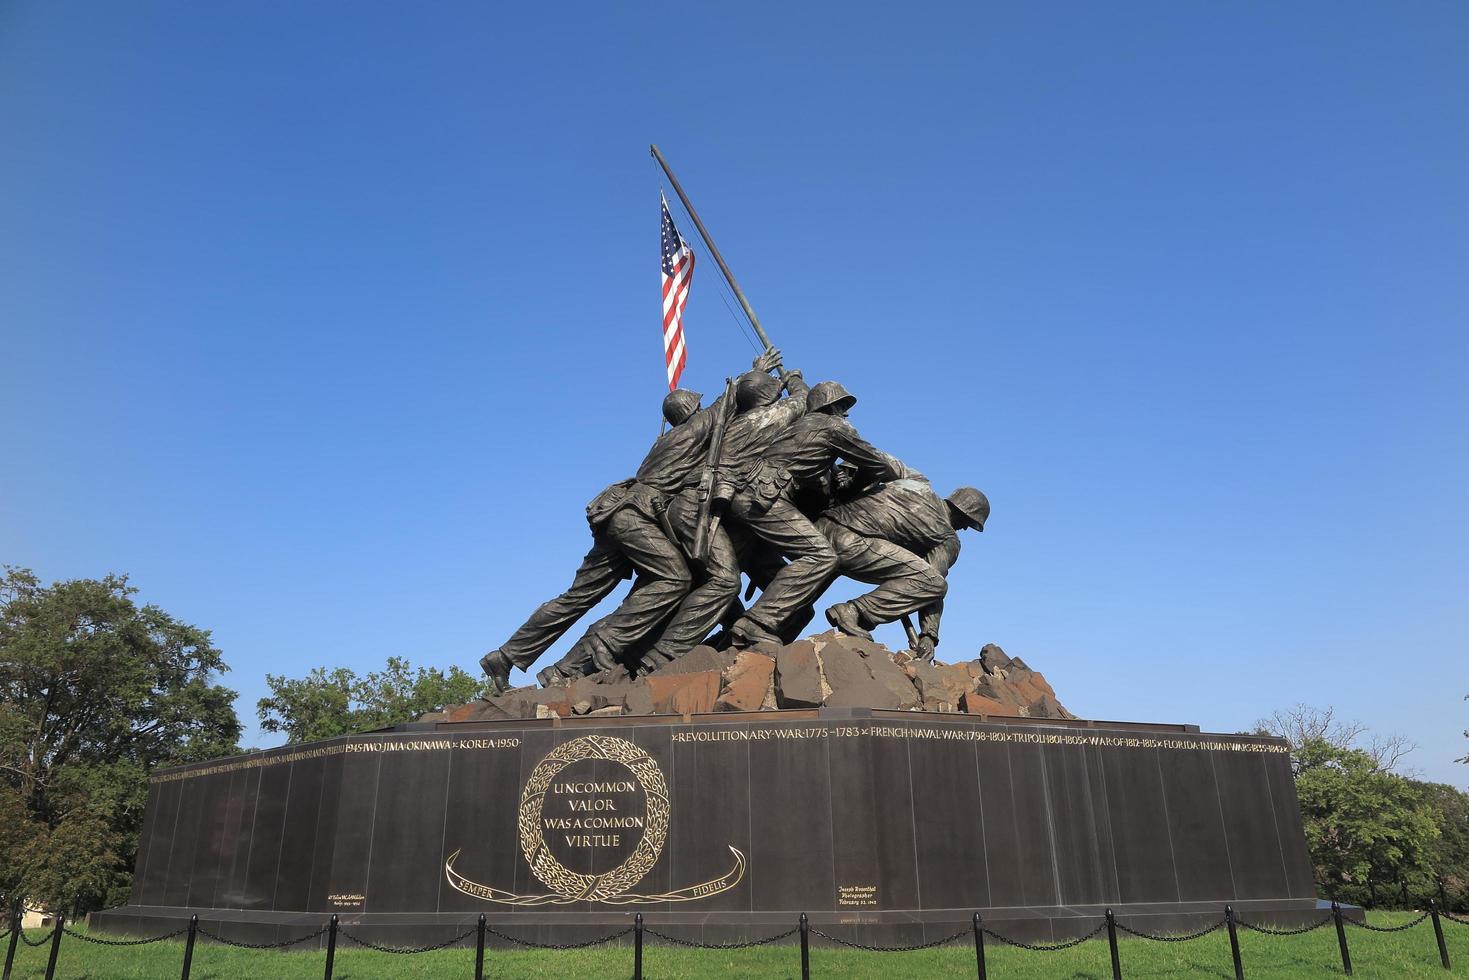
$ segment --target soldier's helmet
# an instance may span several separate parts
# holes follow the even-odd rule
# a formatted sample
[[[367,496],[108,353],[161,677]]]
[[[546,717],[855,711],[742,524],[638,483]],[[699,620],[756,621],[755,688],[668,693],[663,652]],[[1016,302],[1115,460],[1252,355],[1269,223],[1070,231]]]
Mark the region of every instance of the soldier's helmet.
[[[833,381],[822,381],[811,388],[808,397],[808,412],[815,412],[834,407],[839,411],[849,411],[857,401],[840,383]]]
[[[982,531],[990,512],[990,505],[986,496],[980,490],[970,487],[960,487],[947,497],[946,501],[961,514],[975,530]]]
[[[700,393],[685,389],[679,388],[670,392],[663,401],[662,406],[663,416],[670,425],[677,426],[688,420],[698,410],[702,397]]]
[[[771,404],[779,398],[782,382],[768,373],[752,370],[741,375],[737,380],[735,390],[736,409],[741,412]]]

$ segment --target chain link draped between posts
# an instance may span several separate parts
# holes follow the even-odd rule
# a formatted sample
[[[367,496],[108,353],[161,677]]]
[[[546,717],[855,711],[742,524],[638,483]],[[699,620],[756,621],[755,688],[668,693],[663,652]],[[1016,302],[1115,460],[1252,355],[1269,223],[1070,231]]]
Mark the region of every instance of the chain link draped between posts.
[[[559,950],[571,950],[588,948],[608,943],[630,934],[634,931],[632,926],[596,939],[581,942],[564,944],[548,943],[541,943],[522,939],[506,934],[487,926],[486,931],[490,934],[520,946],[528,948]]]
[[[359,946],[383,953],[409,955],[432,952],[448,948],[457,944],[472,936],[476,936],[477,929],[471,929],[448,940],[436,944],[413,947],[395,947],[380,945],[353,935],[344,929],[339,929],[340,936]]]
[[[872,952],[906,952],[934,948],[945,945],[958,939],[970,935],[970,928],[965,928],[947,937],[920,944],[892,946],[883,946],[869,945],[847,940],[840,937],[831,935],[813,927],[809,933],[846,947]]]
[[[1227,926],[1227,919],[1221,919],[1216,923],[1198,931],[1187,934],[1174,936],[1170,935],[1155,935],[1134,929],[1119,921],[1115,922],[1116,928],[1130,935],[1143,939],[1158,942],[1173,943],[1186,942],[1205,937]]]
[[[160,942],[176,938],[188,932],[188,927],[186,926],[171,933],[145,939],[107,939],[93,936],[75,931],[69,927],[63,927],[63,933],[81,941],[98,945],[118,947],[139,946]]]
[[[1292,936],[1305,934],[1330,924],[1333,920],[1333,916],[1329,914],[1317,922],[1304,927],[1293,929],[1278,929],[1251,923],[1242,919],[1236,918],[1237,925],[1251,931],[1274,936]]]
[[[329,931],[329,926],[325,926],[312,933],[297,938],[274,943],[263,943],[259,944],[232,940],[212,932],[200,926],[197,930],[199,934],[224,945],[237,948],[263,950],[287,948],[296,945],[318,938]]]
[[[1374,926],[1364,921],[1360,922],[1344,918],[1344,922],[1357,928],[1380,933],[1390,933],[1406,931],[1415,927],[1429,918],[1430,912],[1424,912],[1410,922],[1394,926]]]
[[[384,954],[413,955],[448,949],[476,937],[475,978],[482,976],[486,934],[523,948],[550,950],[574,950],[600,946],[634,934],[634,979],[642,980],[643,935],[688,948],[726,951],[766,946],[801,934],[801,977],[810,978],[808,936],[812,934],[838,946],[878,953],[910,952],[946,946],[971,934],[970,928],[920,944],[883,946],[852,941],[810,926],[804,913],[797,927],[762,938],[730,943],[712,943],[686,939],[644,927],[640,914],[632,926],[593,939],[568,943],[545,943],[517,937],[489,927],[482,915],[477,926],[438,943],[409,947],[396,947],[379,944],[339,928],[334,915],[331,924],[299,937],[271,943],[253,943],[229,939],[197,925],[196,916],[190,926],[145,939],[109,939],[70,929],[63,918],[35,941],[13,925],[0,933],[0,938],[11,937],[12,949],[6,964],[8,972],[16,938],[32,948],[52,945],[48,979],[54,970],[57,950],[64,935],[99,946],[123,947],[148,945],[175,939],[189,933],[181,977],[188,978],[195,934],[224,945],[251,950],[281,950],[329,935],[325,976],[331,979],[337,934],[358,946]],[[1111,908],[1089,933],[1056,943],[1026,943],[985,927],[978,913],[974,917],[972,932],[980,977],[987,976],[983,940],[986,935],[1004,945],[1031,952],[1053,952],[1080,946],[1106,931],[1114,980],[1123,976],[1116,938],[1117,931],[1140,939],[1166,943],[1182,943],[1204,938],[1228,926],[1235,978],[1243,980],[1244,972],[1235,926],[1270,936],[1288,937],[1308,934],[1336,922],[1344,973],[1352,973],[1343,927],[1344,923],[1375,933],[1405,933],[1432,919],[1440,960],[1445,969],[1452,968],[1439,924],[1442,919],[1469,927],[1469,919],[1459,917],[1430,902],[1429,910],[1406,922],[1388,927],[1345,918],[1334,904],[1332,911],[1319,920],[1296,928],[1278,928],[1242,920],[1227,906],[1224,918],[1196,931],[1178,935],[1153,934],[1117,921]]]
[[[782,933],[760,939],[731,943],[707,943],[688,940],[665,934],[649,928],[645,928],[644,933],[677,945],[697,949],[722,950],[731,950],[757,947],[767,945],[790,937],[799,931],[799,926]]]
[[[1004,944],[1023,950],[1041,952],[1057,951],[1077,946],[1099,935],[1106,927],[1107,923],[1104,918],[1091,932],[1071,940],[1053,944],[1030,944],[1007,937],[986,927],[982,927],[983,933]]]

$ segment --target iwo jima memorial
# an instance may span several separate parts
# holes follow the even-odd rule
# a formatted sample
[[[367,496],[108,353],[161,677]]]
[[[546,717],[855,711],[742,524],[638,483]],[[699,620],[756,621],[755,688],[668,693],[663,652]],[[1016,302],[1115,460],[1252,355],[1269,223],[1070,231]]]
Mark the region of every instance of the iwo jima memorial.
[[[1107,906],[1125,923],[1154,932],[1213,924],[1226,902],[1254,920],[1303,921],[1318,909],[1285,743],[1267,737],[1203,734],[1193,725],[1077,720],[1038,673],[991,645],[972,661],[943,665],[936,654],[949,571],[989,516],[982,492],[962,486],[942,497],[912,460],[899,460],[866,442],[848,416],[857,399],[834,380],[811,384],[784,364],[657,148],[653,152],[766,350],[711,403],[675,385],[683,356],[680,323],[693,257],[663,204],[665,341],[671,390],[662,406],[667,425],[633,477],[607,486],[586,508],[592,543],[569,585],[481,660],[494,696],[392,728],[167,770],[153,775],[130,903],[92,916],[100,930],[153,935],[196,914],[209,930],[238,941],[275,942],[318,928],[333,914],[367,940],[405,946],[447,941],[486,915],[494,929],[535,942],[574,942],[608,934],[640,911],[651,928],[687,941],[731,942],[783,933],[803,911],[817,928],[857,943],[923,943],[963,928],[976,911],[1008,936],[1049,942],[1087,933]],[[528,668],[577,621],[631,578],[628,594],[529,687],[511,688],[511,668]],[[826,588],[840,575],[874,586],[866,595],[821,610],[831,629],[802,639]],[[871,639],[870,629],[901,622],[908,648],[894,654]]]

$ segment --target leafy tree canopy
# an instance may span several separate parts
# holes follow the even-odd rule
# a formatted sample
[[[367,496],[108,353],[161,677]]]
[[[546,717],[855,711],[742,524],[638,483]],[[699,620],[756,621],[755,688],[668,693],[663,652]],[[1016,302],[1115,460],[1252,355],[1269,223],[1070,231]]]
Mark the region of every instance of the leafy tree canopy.
[[[266,681],[272,695],[258,700],[257,711],[263,731],[285,733],[291,743],[361,732],[408,722],[450,704],[465,703],[485,693],[483,682],[455,666],[446,673],[433,668],[413,668],[405,658],[389,658],[383,670],[360,677],[351,669],[317,667],[302,679],[267,674]]]
[[[57,582],[45,587],[29,570],[6,566],[0,581],[0,891],[50,909],[89,908],[120,902],[125,897],[147,790],[147,775],[154,767],[194,761],[234,752],[241,728],[233,706],[235,693],[213,682],[226,668],[207,631],[179,621],[154,605],[137,606],[125,575]]]
[[[1383,770],[1369,751],[1335,746],[1321,739],[1311,739],[1300,748],[1296,787],[1318,884],[1327,895],[1345,900],[1373,904],[1407,895],[1430,894],[1433,888],[1435,870],[1430,846],[1440,837],[1439,816],[1423,784]]]

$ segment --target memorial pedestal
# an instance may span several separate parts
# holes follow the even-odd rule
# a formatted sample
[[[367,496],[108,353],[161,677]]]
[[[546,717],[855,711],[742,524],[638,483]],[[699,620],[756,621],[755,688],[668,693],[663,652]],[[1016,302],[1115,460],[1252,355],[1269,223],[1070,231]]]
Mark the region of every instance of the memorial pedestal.
[[[1226,902],[1250,920],[1297,924],[1319,916],[1285,743],[1271,738],[1201,734],[1191,726],[1022,719],[900,711],[821,709],[699,715],[422,724],[279,749],[161,772],[151,785],[134,886],[128,905],[92,915],[93,927],[110,932],[157,935],[197,914],[205,927],[234,939],[263,943],[302,936],[335,912],[354,934],[379,943],[416,945],[448,940],[487,915],[493,928],[531,941],[573,942],[616,932],[637,912],[657,931],[693,940],[731,942],[785,932],[804,911],[822,931],[864,943],[921,943],[960,931],[978,910],[993,929],[1018,939],[1052,941],[1086,933],[1109,905],[1126,924],[1150,931],[1187,930],[1217,921]]]

